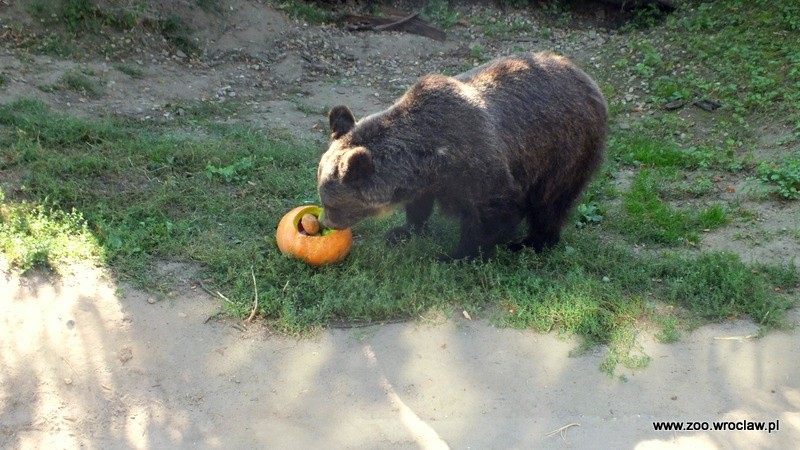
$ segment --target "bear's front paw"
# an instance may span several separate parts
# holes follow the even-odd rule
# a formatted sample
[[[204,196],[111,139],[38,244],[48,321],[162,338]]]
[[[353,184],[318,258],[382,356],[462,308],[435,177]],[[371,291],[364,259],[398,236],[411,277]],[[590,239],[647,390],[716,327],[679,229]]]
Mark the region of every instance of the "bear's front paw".
[[[387,233],[385,237],[387,242],[392,245],[396,245],[404,243],[408,241],[411,237],[411,231],[408,227],[404,226],[400,226],[392,229]]]

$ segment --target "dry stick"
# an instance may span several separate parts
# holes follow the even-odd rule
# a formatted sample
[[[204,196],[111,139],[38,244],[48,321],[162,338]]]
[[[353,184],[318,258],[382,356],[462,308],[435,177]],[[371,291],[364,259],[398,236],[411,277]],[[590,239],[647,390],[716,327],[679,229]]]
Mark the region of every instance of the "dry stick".
[[[247,323],[251,321],[254,317],[256,313],[258,305],[258,294],[256,280],[252,266],[251,268],[251,273],[253,281],[254,289],[254,302],[252,310],[249,316],[245,321]]]
[[[736,340],[741,341],[747,339],[754,339],[758,336],[756,335],[748,335],[744,336],[732,336],[718,337],[714,337],[714,340]]]
[[[213,296],[216,296],[229,303],[230,304],[235,306],[235,304],[221,293],[219,291],[213,292],[204,285],[202,281],[198,281],[198,282],[203,290],[204,290],[209,294]]]
[[[412,20],[418,16],[419,12],[409,15],[396,21],[389,23],[381,25],[374,26],[373,28],[378,31],[389,30],[394,30],[406,23]]]
[[[566,440],[565,438],[566,430],[571,427],[575,426],[579,427],[581,425],[578,423],[570,423],[550,432],[546,434],[546,438],[554,435],[558,433],[561,436],[562,440]]]

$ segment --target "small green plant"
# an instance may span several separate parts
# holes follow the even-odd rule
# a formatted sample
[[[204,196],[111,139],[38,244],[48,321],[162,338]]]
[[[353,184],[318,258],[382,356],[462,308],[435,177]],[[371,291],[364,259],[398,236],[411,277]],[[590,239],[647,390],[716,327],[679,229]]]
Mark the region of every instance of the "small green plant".
[[[448,0],[427,0],[422,9],[423,16],[437,23],[441,27],[446,29],[452,27],[458,22],[459,16],[458,11],[454,8],[452,8]]]
[[[251,158],[243,158],[233,164],[221,168],[210,164],[206,165],[205,173],[206,177],[210,180],[215,178],[215,176],[221,177],[226,183],[244,181],[247,179],[246,173],[253,167],[253,162]]]
[[[789,200],[800,200],[800,158],[789,158],[780,163],[761,163],[758,168],[758,172],[762,183],[775,186],[775,192],[779,197]]]
[[[95,32],[98,24],[97,15],[97,11],[91,0],[63,0],[60,14],[66,24],[68,29],[73,32],[83,29],[89,29]]]
[[[470,47],[470,57],[474,60],[480,62],[484,61],[486,56],[485,47],[480,44],[475,44]]]
[[[581,228],[587,225],[596,225],[600,224],[603,218],[603,214],[597,203],[592,202],[590,203],[581,203],[576,209],[578,218],[575,222],[576,227]]]
[[[669,315],[664,315],[660,316],[657,316],[656,322],[660,326],[660,330],[654,334],[656,338],[663,343],[670,343],[677,342],[680,337],[680,322],[676,317]]]

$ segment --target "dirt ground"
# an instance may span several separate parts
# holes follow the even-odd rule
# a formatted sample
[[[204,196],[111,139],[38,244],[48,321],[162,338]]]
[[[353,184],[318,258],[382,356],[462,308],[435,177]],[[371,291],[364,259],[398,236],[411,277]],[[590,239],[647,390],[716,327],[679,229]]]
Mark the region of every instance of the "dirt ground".
[[[160,269],[174,277],[174,292],[164,301],[118,281],[99,267],[76,267],[73,274],[57,279],[40,274],[20,276],[0,263],[0,448],[366,448],[598,448],[784,448],[793,448],[800,439],[800,333],[774,332],[753,340],[758,327],[745,320],[703,327],[669,346],[644,336],[641,343],[653,362],[645,369],[620,372],[624,379],[607,377],[598,370],[604,348],[576,358],[567,356],[577,342],[559,336],[496,328],[484,321],[453,317],[438,323],[410,323],[326,331],[306,340],[272,334],[264,326],[211,317],[221,310],[220,303],[192,282],[195,267],[165,262]],[[194,58],[174,49],[158,36],[110,37],[123,50],[114,59],[92,54],[66,60],[16,50],[12,27],[30,20],[23,2],[0,2],[4,41],[0,41],[0,70],[7,80],[0,92],[0,104],[22,96],[39,98],[58,109],[91,117],[112,114],[144,120],[171,120],[185,104],[196,102],[239,102],[233,119],[262,127],[283,128],[300,137],[326,142],[325,110],[345,102],[360,116],[382,109],[424,72],[461,71],[477,45],[490,54],[502,54],[516,48],[556,50],[591,68],[594,50],[619,41],[609,29],[552,30],[546,39],[533,33],[509,42],[460,29],[458,38],[439,42],[415,35],[391,33],[350,33],[334,26],[317,27],[290,20],[267,3],[254,0],[224,0],[219,11],[206,12],[189,2],[150,2],[153,8],[173,9],[191,25],[200,55]],[[796,213],[771,206],[760,215],[769,238],[768,246],[738,245],[727,235],[709,236],[704,245],[738,252],[746,260],[786,260],[800,252],[796,243],[780,232],[797,225]],[[653,421],[702,422],[778,421],[778,431],[654,431]],[[86,73],[103,84],[103,94],[96,98],[69,90],[48,89],[71,69]],[[141,75],[133,76],[120,65],[134,66]],[[800,323],[796,309],[791,320]]]

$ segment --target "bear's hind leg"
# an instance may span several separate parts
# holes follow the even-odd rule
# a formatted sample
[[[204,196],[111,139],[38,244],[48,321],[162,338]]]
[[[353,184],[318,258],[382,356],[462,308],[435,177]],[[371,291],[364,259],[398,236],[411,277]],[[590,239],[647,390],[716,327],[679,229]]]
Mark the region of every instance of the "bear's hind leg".
[[[426,195],[412,201],[406,205],[405,209],[406,215],[406,223],[402,226],[396,227],[389,231],[386,236],[386,240],[392,244],[398,244],[406,241],[410,238],[412,233],[425,231],[428,220],[432,212],[434,204],[434,197],[430,195]]]
[[[458,246],[454,252],[442,260],[449,260],[468,259],[480,257],[487,258],[491,257],[494,253],[496,245],[508,242],[522,217],[521,211],[515,206],[510,203],[502,203],[494,204],[478,213],[477,217],[470,215],[463,215],[461,221],[461,234]]]
[[[567,192],[563,193],[549,204],[534,198],[529,198],[527,218],[529,223],[529,231],[526,238],[511,244],[509,248],[515,252],[526,247],[533,247],[536,252],[540,253],[546,249],[553,246],[559,242],[563,225],[569,214],[574,200],[581,191],[577,189],[572,189]]]

